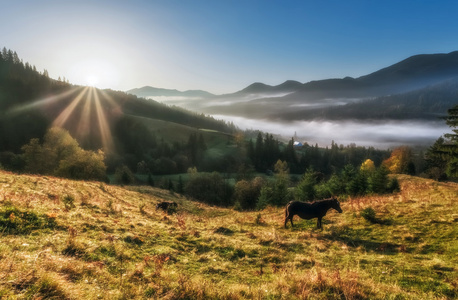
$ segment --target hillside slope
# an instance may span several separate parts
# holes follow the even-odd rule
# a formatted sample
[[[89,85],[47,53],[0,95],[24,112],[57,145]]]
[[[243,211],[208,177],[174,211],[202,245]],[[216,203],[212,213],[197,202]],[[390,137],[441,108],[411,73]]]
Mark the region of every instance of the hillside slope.
[[[444,116],[449,108],[456,102],[458,70],[458,51],[448,53],[414,55],[396,63],[366,75],[356,78],[351,77],[316,80],[304,83],[289,80],[279,85],[273,86],[258,82],[254,83],[239,91],[234,93],[211,97],[203,97],[198,100],[184,97],[180,99],[170,100],[166,103],[177,105],[198,112],[202,112],[210,114],[243,117],[251,119],[286,120],[363,120],[367,119],[388,120],[434,120],[438,115]],[[140,96],[148,95],[132,90],[133,94]],[[156,91],[150,95],[156,97],[160,96]],[[422,97],[426,90],[428,97]]]
[[[457,297],[458,273],[457,210],[458,184],[442,183],[406,176],[399,177],[402,190],[398,195],[353,199],[342,202],[343,214],[330,211],[325,218],[323,231],[316,230],[314,221],[295,220],[296,228],[283,229],[284,209],[270,208],[260,212],[242,212],[205,206],[165,191],[144,187],[123,188],[96,182],[71,181],[48,177],[18,175],[0,171],[0,298],[115,299],[163,298],[224,299],[282,298],[347,299],[440,299]],[[165,199],[176,201],[178,205],[177,213],[170,215],[155,210],[155,204]],[[361,211],[369,205],[376,211],[376,222],[370,223],[361,217]]]

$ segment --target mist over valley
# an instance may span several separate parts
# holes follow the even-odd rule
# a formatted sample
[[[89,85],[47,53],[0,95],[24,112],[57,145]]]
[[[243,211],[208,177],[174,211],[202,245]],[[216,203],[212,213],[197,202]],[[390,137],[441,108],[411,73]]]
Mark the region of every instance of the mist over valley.
[[[398,145],[429,145],[438,137],[450,131],[440,118],[446,115],[447,109],[458,103],[458,51],[445,54],[417,55],[367,75],[356,78],[329,79],[302,83],[290,79],[276,86],[272,86],[257,82],[252,84],[241,90],[230,94],[216,95],[203,91],[181,91],[146,87],[131,90],[127,92],[172,106],[177,106],[199,113],[207,114],[219,119],[231,122],[242,129],[259,130],[279,135],[284,139],[288,139],[295,135],[300,140],[312,144],[329,145],[333,139],[338,144],[353,144],[378,147],[386,149]]]

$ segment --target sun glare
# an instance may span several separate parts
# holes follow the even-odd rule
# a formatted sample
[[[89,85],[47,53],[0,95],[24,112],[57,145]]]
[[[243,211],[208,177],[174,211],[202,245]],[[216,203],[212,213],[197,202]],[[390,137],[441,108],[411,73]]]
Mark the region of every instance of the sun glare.
[[[68,102],[63,108],[55,117],[51,125],[68,129],[74,128],[75,136],[84,139],[94,134],[100,139],[100,144],[105,152],[111,152],[114,148],[113,140],[110,127],[110,119],[118,116],[122,111],[120,107],[107,92],[90,86],[76,87],[57,95],[37,100],[30,104],[18,107],[8,112],[11,113],[18,113],[25,110],[34,109],[38,107],[44,108],[63,100]],[[96,78],[92,81],[87,81],[94,85]]]
[[[98,76],[91,74],[86,77],[86,85],[93,87],[97,86],[99,83],[99,81]]]
[[[86,86],[92,87],[103,88],[112,88],[118,84],[119,80],[119,73],[117,69],[115,64],[101,58],[86,59],[88,60],[79,61],[69,69],[68,76],[72,82]]]

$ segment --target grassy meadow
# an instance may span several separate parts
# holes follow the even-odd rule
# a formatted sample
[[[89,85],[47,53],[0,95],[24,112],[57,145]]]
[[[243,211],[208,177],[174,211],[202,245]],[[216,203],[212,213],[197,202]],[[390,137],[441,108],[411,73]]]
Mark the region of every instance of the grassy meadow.
[[[399,194],[342,200],[342,214],[330,210],[323,221],[324,231],[315,229],[316,220],[305,221],[294,217],[295,227],[283,229],[284,209],[271,207],[259,212],[243,212],[207,206],[168,191],[146,187],[119,187],[97,182],[72,181],[53,177],[21,175],[0,171],[0,299],[7,299],[452,299],[458,296],[458,184],[437,182],[403,175],[398,177],[401,187]],[[178,202],[177,213],[169,214],[155,210],[156,203],[165,200]],[[376,213],[370,218],[363,218],[370,207]]]

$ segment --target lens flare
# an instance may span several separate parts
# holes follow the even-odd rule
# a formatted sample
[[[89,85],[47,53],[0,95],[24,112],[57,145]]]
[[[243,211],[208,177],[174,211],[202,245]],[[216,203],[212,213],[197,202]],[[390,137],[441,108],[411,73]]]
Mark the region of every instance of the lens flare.
[[[93,95],[94,95],[96,111],[99,128],[104,149],[111,149],[112,147],[112,137],[110,129],[104,112],[101,106],[100,96],[99,98],[98,92],[94,87],[92,90]]]
[[[72,114],[76,107],[80,102],[88,91],[90,87],[85,87],[78,95],[60,114],[53,122],[53,126],[62,127],[65,123],[71,114]]]
[[[119,117],[122,113],[122,109],[110,95],[106,92],[93,87],[84,86],[86,87],[75,87],[56,95],[37,100],[29,104],[16,107],[7,112],[13,114],[40,107],[50,117],[55,119],[52,122],[52,126],[65,128],[72,132],[79,141],[87,142],[92,148],[95,144],[101,146],[106,153],[114,151],[114,145],[110,127],[110,120]]]

